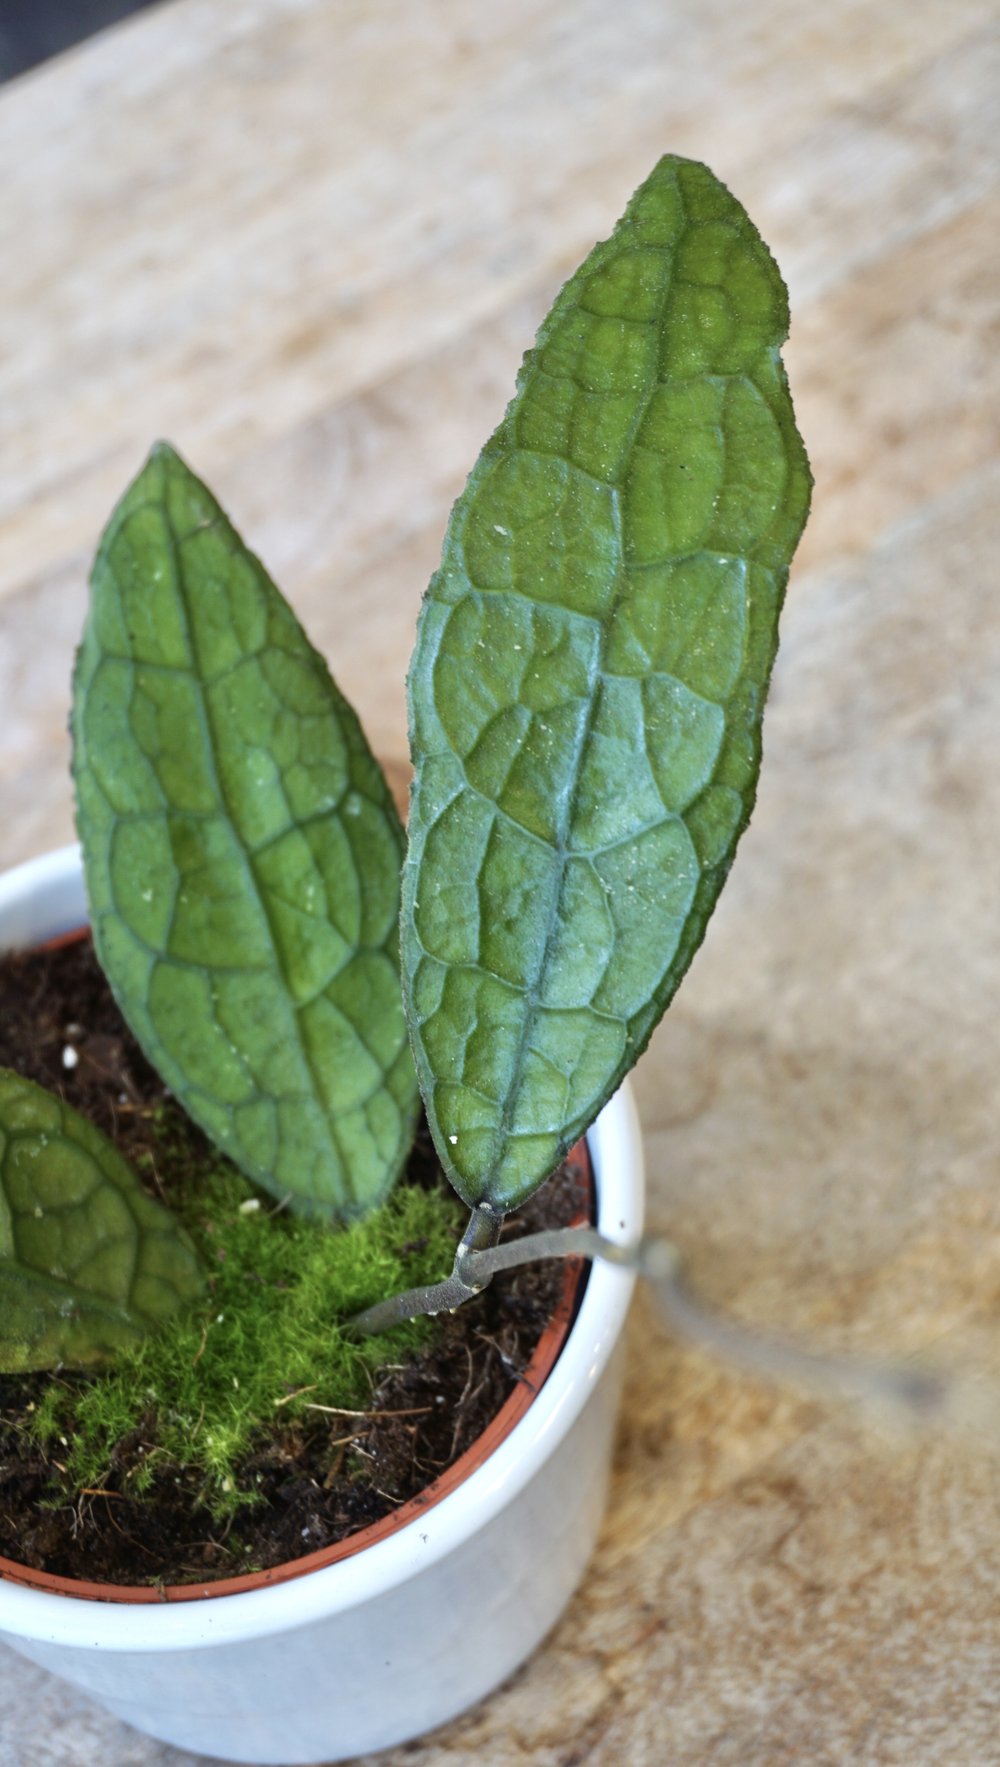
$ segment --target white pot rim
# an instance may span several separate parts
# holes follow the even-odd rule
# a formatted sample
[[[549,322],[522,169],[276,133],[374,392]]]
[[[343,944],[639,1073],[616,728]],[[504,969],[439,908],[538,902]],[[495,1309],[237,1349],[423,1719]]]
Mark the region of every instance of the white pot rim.
[[[597,1261],[592,1267],[581,1307],[554,1369],[522,1419],[480,1467],[432,1508],[384,1539],[341,1561],[262,1588],[159,1605],[95,1600],[33,1589],[0,1577],[0,1631],[33,1640],[132,1652],[181,1650],[229,1643],[298,1628],[329,1614],[363,1604],[446,1557],[507,1506],[530,1481],[580,1413],[604,1369],[622,1330],[635,1282],[634,1274]],[[627,1081],[600,1114],[587,1136],[598,1182],[598,1229],[612,1240],[634,1244],[642,1231],[644,1181],[641,1131]],[[0,948],[28,937],[43,939],[71,929],[86,918],[78,847],[70,845],[0,875]],[[19,925],[29,899],[47,903],[46,929],[3,935],[2,920]]]

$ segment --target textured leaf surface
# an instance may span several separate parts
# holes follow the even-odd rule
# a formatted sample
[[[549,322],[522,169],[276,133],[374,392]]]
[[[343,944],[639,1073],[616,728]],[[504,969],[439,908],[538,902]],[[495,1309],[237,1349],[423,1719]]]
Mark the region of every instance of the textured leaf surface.
[[[403,896],[404,988],[420,1078],[440,1155],[463,1198],[510,1207],[531,1192],[595,1115],[642,1049],[695,952],[752,806],[760,758],[759,730],[786,573],[808,509],[810,478],[778,351],[787,333],[786,291],[769,252],[738,203],[703,165],[666,157],[637,193],[611,239],[597,247],[561,293],[521,371],[515,397],[453,511],[441,565],[424,603],[409,686],[416,772]]]
[[[250,1177],[317,1216],[360,1214],[381,1200],[400,1171],[411,1142],[418,1097],[398,986],[398,918],[402,833],[387,785],[353,714],[263,567],[245,548],[212,496],[169,447],[160,445],[118,507],[103,539],[93,573],[91,607],[77,669],[73,724],[78,820],[97,953],[126,1017],[150,1059],[190,1114]]]
[[[101,1362],[200,1296],[205,1284],[195,1251],[170,1214],[145,1194],[130,1167],[100,1132],[60,1099],[8,1070],[0,1069],[0,1370],[11,1372]]]

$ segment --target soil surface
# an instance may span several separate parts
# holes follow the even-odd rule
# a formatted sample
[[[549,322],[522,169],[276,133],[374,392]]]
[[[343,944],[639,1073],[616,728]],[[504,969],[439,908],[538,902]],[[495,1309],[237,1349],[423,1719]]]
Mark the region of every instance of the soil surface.
[[[58,1460],[30,1441],[24,1425],[51,1375],[0,1376],[0,1555],[49,1573],[121,1585],[180,1584],[274,1567],[340,1541],[418,1495],[472,1445],[513,1391],[565,1286],[565,1267],[548,1262],[499,1276],[478,1299],[443,1318],[437,1339],[404,1367],[389,1367],[375,1385],[368,1412],[349,1430],[343,1417],[296,1425],[261,1443],[245,1468],[248,1484],[258,1476],[262,1500],[222,1526],[213,1522],[178,1468],[168,1468],[141,1502],[128,1495],[128,1477],[144,1447],[140,1439],[120,1442],[110,1477],[101,1491],[68,1490]],[[129,1158],[149,1146],[152,1112],[171,1111],[170,1134],[185,1137],[193,1164],[219,1158],[173,1101],[124,1024],[86,938],[54,949],[0,958],[0,1062],[53,1089],[115,1139]],[[589,1209],[589,1177],[571,1160],[504,1228],[512,1235],[577,1219]],[[441,1182],[426,1131],[418,1137],[409,1176],[427,1183]],[[65,1050],[75,1052],[75,1066],[66,1066]]]

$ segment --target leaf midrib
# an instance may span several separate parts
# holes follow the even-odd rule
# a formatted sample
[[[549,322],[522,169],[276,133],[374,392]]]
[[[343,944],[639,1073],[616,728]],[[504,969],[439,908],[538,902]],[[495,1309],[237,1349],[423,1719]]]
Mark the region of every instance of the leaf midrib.
[[[617,582],[606,612],[598,621],[599,643],[586,709],[573,755],[571,781],[563,796],[557,826],[553,884],[544,934],[534,977],[523,995],[524,1007],[510,1084],[506,1092],[496,1132],[497,1151],[482,1182],[488,1186],[496,1172],[510,1140],[514,1114],[523,1088],[523,1065],[534,1032],[542,991],[551,962],[568,860],[578,855],[569,848],[569,836],[578,804],[582,760],[593,731],[597,707],[608,676],[606,657],[616,614],[628,592],[629,580],[626,566],[621,484],[608,484],[618,546]],[[675,258],[689,225],[679,180],[677,187],[684,223],[670,249],[669,265],[655,317],[647,322],[659,337],[674,286]],[[645,394],[637,406],[621,455],[623,480],[638,435],[660,383],[658,375],[651,378]],[[672,816],[664,804],[665,817]]]

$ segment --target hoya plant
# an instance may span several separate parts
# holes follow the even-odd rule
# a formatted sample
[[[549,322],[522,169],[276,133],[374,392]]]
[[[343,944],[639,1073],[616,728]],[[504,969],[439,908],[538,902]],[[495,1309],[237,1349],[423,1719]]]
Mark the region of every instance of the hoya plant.
[[[385,1299],[354,1322],[361,1332],[463,1300],[523,1250],[497,1244],[502,1220],[546,1180],[635,1063],[697,950],[751,811],[760,767],[761,722],[788,568],[809,507],[810,477],[778,352],[789,328],[786,293],[772,256],[738,202],[703,165],[666,156],[557,298],[521,368],[514,397],[459,496],[422,610],[408,686],[414,780],[406,835],[358,721],[282,596],[207,489],[170,446],[160,443],[113,513],[98,552],[72,698],[73,778],[95,950],[122,1012],[147,1056],[192,1119],[252,1182],[297,1213],[333,1227],[379,1209],[409,1160],[421,1099],[443,1172],[471,1213],[449,1282]],[[197,1299],[205,1279],[191,1242],[103,1137],[60,1100],[6,1071],[0,1085],[0,1368],[17,1371],[101,1362]],[[585,1233],[534,1247],[621,1253]]]

